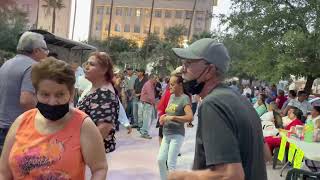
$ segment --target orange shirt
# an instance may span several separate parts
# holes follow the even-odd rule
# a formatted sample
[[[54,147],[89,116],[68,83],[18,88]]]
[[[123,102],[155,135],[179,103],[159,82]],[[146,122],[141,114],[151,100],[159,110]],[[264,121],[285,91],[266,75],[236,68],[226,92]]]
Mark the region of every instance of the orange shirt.
[[[75,110],[71,118],[64,128],[55,133],[47,135],[41,134],[35,129],[35,117],[37,113],[37,109],[33,109],[24,113],[20,126],[17,130],[14,144],[11,150],[9,158],[9,163],[14,179],[33,180],[48,179],[71,180],[85,180],[85,163],[81,153],[80,136],[80,132],[84,118],[88,116],[80,110]]]

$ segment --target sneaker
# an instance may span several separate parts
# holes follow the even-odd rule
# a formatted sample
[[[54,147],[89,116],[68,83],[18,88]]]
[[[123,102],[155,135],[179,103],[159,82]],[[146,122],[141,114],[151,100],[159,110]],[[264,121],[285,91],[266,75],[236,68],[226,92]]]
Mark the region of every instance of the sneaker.
[[[144,135],[142,133],[140,137],[147,139],[151,139],[153,138],[149,135]]]

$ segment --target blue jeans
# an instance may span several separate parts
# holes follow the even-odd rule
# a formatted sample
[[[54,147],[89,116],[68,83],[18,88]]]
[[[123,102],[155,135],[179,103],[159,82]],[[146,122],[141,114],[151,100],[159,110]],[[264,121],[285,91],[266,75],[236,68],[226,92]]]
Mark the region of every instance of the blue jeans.
[[[167,180],[168,171],[172,171],[175,170],[176,166],[177,159],[180,152],[181,147],[183,143],[184,137],[184,136],[176,134],[177,135],[164,135],[163,137],[159,151],[158,158],[158,163],[160,174],[161,180]],[[166,162],[167,162],[168,168],[167,170]]]
[[[153,115],[152,110],[153,112],[153,105],[145,103],[141,103],[142,107],[141,109],[142,117],[141,119],[143,120],[142,122],[142,126],[140,130],[140,133],[143,135],[149,135],[149,133],[150,125],[152,121]]]
[[[132,100],[132,116],[134,120],[134,121],[133,125],[137,125],[138,127],[139,121],[138,112],[139,108],[139,104],[140,102],[135,96]]]

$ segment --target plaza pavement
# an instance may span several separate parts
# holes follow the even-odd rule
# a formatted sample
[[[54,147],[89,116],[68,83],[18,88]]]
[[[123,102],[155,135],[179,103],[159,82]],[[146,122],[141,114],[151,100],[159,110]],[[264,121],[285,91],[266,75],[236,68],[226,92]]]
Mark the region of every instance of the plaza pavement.
[[[120,127],[120,131],[116,133],[117,148],[116,151],[107,156],[109,167],[107,180],[160,180],[159,175],[157,163],[156,159],[157,159],[158,150],[159,146],[158,141],[158,130],[155,126],[155,120],[151,128],[150,134],[153,138],[151,140],[140,138],[139,134],[135,128],[131,134],[127,134],[126,129]],[[194,153],[194,146],[197,122],[196,119],[193,123],[195,126],[192,128],[186,128],[186,134],[184,143],[182,147],[181,152],[182,156],[178,157],[177,168],[179,170],[190,170],[192,165]],[[271,165],[267,165],[268,177],[269,180],[282,180],[286,177],[281,178],[279,175],[279,169],[275,170],[272,170]],[[86,179],[90,179],[90,175],[87,168]]]

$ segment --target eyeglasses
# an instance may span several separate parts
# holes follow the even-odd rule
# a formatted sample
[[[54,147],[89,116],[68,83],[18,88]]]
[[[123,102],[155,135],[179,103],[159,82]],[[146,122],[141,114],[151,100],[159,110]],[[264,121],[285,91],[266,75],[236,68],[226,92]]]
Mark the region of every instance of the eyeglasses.
[[[183,62],[183,67],[185,68],[189,67],[193,64],[201,62],[201,60],[187,60]]]
[[[39,48],[42,49],[46,54],[50,54],[48,53],[50,52],[48,48],[43,47]]]

